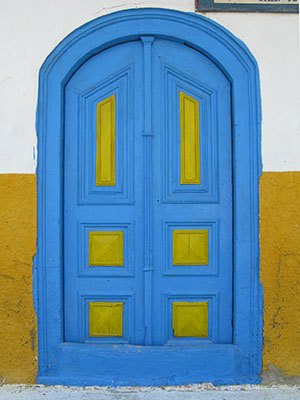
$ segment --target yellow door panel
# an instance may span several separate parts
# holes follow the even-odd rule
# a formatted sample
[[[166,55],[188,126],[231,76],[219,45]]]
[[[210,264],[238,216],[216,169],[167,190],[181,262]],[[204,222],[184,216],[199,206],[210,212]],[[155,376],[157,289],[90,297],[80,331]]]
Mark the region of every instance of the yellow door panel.
[[[115,95],[110,97],[97,104],[97,140],[96,163],[96,186],[115,186]]]
[[[89,266],[123,266],[124,264],[123,250],[124,244],[124,237],[123,231],[89,231]]]
[[[180,182],[181,184],[198,185],[200,184],[200,142],[199,119],[199,101],[180,91],[180,112],[181,148],[180,155],[181,153],[181,173]]]
[[[90,337],[109,337],[113,336],[122,337],[123,335],[123,303],[109,302],[89,302],[89,333]]]
[[[208,265],[208,229],[190,229],[185,230],[183,229],[181,230],[173,230],[173,265]]]
[[[173,302],[172,306],[173,312],[173,327],[174,337],[191,337],[208,338],[208,302]]]

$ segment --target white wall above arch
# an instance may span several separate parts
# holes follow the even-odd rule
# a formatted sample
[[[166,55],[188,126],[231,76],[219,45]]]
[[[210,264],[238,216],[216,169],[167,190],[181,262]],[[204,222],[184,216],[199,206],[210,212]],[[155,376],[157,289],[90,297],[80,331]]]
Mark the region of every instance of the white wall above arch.
[[[37,99],[38,72],[45,58],[66,35],[84,23],[102,15],[126,8],[151,7],[170,8],[190,12],[194,12],[194,0],[164,0],[148,1],[92,0],[84,3],[78,0],[46,0],[42,2],[38,0],[16,0],[1,4],[0,25],[0,39],[2,52],[0,78],[0,173],[34,173],[36,165],[36,150],[35,115]],[[285,171],[300,170],[299,150],[300,146],[300,65],[298,31],[298,16],[294,14],[274,14],[208,13],[207,16],[218,22],[246,43],[256,59],[260,68],[262,103],[262,158],[264,171]]]

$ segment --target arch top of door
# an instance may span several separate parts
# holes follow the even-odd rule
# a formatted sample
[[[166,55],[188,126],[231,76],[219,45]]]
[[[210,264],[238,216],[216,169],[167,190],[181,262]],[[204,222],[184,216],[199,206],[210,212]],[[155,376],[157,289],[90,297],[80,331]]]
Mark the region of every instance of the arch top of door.
[[[175,41],[186,45],[202,53],[219,67],[231,83],[233,187],[234,217],[234,283],[233,340],[231,345],[218,345],[224,357],[232,362],[232,375],[226,375],[227,371],[212,372],[206,379],[216,383],[258,383],[261,366],[262,336],[262,292],[259,280],[259,177],[261,173],[260,132],[261,115],[258,65],[247,46],[223,27],[204,16],[172,10],[151,8],[126,10],[100,17],[81,26],[66,37],[46,59],[40,70],[37,116],[38,153],[37,182],[38,202],[38,230],[37,253],[35,260],[34,279],[35,306],[38,314],[39,349],[39,366],[38,383],[72,384],[72,378],[64,379],[58,365],[66,366],[63,361],[59,364],[59,360],[72,360],[73,347],[63,341],[63,282],[62,278],[63,260],[63,221],[64,87],[81,65],[94,55],[110,47],[147,36]],[[209,358],[214,354],[208,345],[205,355]],[[145,347],[142,352],[155,351]],[[77,346],[79,352],[86,352],[81,347]]]
[[[49,124],[62,124],[62,114],[56,107],[52,109],[52,104],[45,100],[51,98],[56,99],[56,105],[62,103],[64,97],[62,89],[78,68],[91,57],[103,50],[121,43],[136,40],[144,36],[150,35],[155,38],[161,38],[182,43],[202,53],[206,56],[220,68],[232,85],[232,92],[233,126],[244,131],[246,121],[250,121],[248,135],[258,138],[250,145],[256,147],[256,160],[259,176],[262,166],[260,151],[257,147],[261,141],[260,133],[261,115],[260,89],[258,65],[254,57],[245,44],[225,28],[212,20],[201,15],[173,10],[156,8],[142,8],[125,10],[102,16],[83,25],[75,30],[59,43],[55,49],[50,53],[40,69],[37,115],[37,133],[41,143],[48,130],[45,124],[48,115],[52,115]],[[57,134],[62,135],[62,130],[58,130]],[[38,150],[42,150],[41,145]]]
[[[212,20],[201,15],[173,10],[156,8],[142,8],[125,10],[102,16],[83,25],[75,30],[62,40],[45,61],[40,72],[41,79],[55,73],[57,79],[62,82],[67,81],[75,70],[90,57],[99,52],[114,45],[133,40],[149,35],[170,40],[174,40],[186,44],[203,53],[215,63],[217,64],[231,82],[241,74],[251,72],[258,77],[258,70],[256,61],[246,45],[225,28]]]

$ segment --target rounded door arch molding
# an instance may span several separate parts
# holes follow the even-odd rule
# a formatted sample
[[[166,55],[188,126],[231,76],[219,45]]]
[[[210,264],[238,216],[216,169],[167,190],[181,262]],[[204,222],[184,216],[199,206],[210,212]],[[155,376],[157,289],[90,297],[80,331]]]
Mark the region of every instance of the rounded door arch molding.
[[[261,170],[260,141],[260,127],[261,123],[259,77],[256,61],[246,46],[220,25],[200,15],[164,9],[135,9],[122,11],[101,17],[82,26],[66,37],[47,58],[40,71],[37,119],[38,151],[38,240],[35,264],[35,279],[34,290],[38,321],[39,343],[39,367],[38,382],[49,384],[128,385],[148,385],[183,384],[202,381],[217,383],[258,383],[261,366],[262,336],[262,293],[259,281],[259,219],[258,208],[259,202],[258,183]],[[135,378],[119,367],[120,355],[124,353],[124,348],[112,352],[107,348],[102,354],[102,366],[109,362],[108,370],[115,370],[117,378],[109,375],[104,371],[95,375],[88,365],[85,373],[79,369],[77,361],[85,358],[89,364],[94,351],[81,344],[64,342],[63,301],[63,192],[65,95],[64,88],[78,69],[93,56],[116,45],[149,37],[178,42],[202,53],[220,69],[231,84],[232,130],[232,175],[234,212],[233,217],[233,257],[234,261],[233,282],[233,336],[231,344],[207,344],[199,347],[195,368],[182,375],[182,365],[171,371],[164,371],[163,364],[157,368],[157,359],[171,360],[174,352],[171,346],[145,346],[142,350],[132,346],[126,350],[131,358],[125,362],[132,362],[139,373]],[[189,365],[190,352],[194,349],[188,349],[182,354],[183,364]]]

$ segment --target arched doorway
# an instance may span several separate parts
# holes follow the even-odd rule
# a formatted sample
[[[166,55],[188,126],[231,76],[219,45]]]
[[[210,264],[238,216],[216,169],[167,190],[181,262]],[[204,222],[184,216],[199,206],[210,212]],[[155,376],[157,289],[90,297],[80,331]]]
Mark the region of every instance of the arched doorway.
[[[256,64],[246,47],[218,25],[202,17],[159,8],[125,11],[100,18],[85,25],[67,37],[47,59],[41,70],[38,122],[39,148],[38,182],[41,193],[39,203],[38,272],[40,363],[39,382],[48,383],[118,385],[153,385],[180,384],[203,381],[218,383],[256,382],[260,371],[261,317],[258,265],[258,195],[260,122],[258,76]]]

